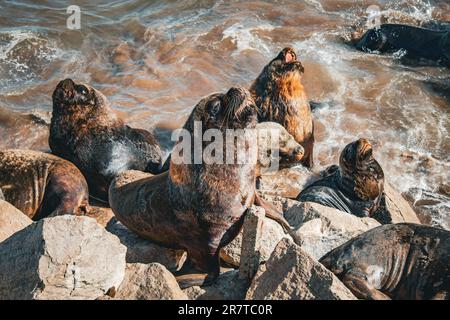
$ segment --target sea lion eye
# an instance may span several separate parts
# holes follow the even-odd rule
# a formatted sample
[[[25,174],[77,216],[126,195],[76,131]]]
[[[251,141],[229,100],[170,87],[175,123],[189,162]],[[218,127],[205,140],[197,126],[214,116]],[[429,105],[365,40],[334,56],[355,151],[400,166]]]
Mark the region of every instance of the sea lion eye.
[[[210,103],[209,108],[210,111],[212,115],[217,115],[219,113],[221,106],[220,100],[216,99]]]
[[[88,90],[85,86],[81,85],[78,85],[76,88],[76,90],[79,94],[84,95],[84,96],[88,94]]]

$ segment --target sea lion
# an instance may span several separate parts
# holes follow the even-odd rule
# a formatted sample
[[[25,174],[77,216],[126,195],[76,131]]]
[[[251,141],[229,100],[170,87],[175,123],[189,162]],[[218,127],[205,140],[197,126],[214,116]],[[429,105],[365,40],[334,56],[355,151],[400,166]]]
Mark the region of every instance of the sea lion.
[[[301,62],[297,60],[297,56],[295,52],[292,48],[285,48],[266,66],[251,86],[250,90],[255,101],[259,109],[258,118],[259,122],[272,121],[282,124],[298,143],[304,147],[305,153],[301,161],[304,166],[309,167],[313,167],[314,126],[312,114],[309,102],[306,97],[305,91],[301,82],[301,79],[304,72],[304,68]]]
[[[90,190],[94,196],[106,201],[109,185],[113,178],[123,171],[132,169],[154,173],[159,173],[161,164],[161,151],[159,145],[151,133],[145,130],[132,128],[126,125],[114,115],[105,96],[97,90],[87,85],[76,83],[69,78],[59,83],[53,93],[53,110],[50,128],[49,144],[53,153],[74,163],[81,171],[87,179]]]
[[[88,202],[89,193],[87,184],[81,172],[71,163],[56,156],[40,152],[27,150],[2,150],[0,153],[0,187],[4,195],[4,199],[9,202],[33,220],[38,220],[46,217],[51,214],[56,215],[70,214],[81,215],[87,214],[90,210]]]
[[[358,40],[354,42],[357,49],[370,52],[377,51],[382,53],[387,52],[394,52],[402,49],[405,50],[405,56],[402,58],[418,60],[422,58],[440,63],[450,68],[450,27],[445,30],[433,30],[412,26],[397,24],[383,24],[378,27],[369,30]]]
[[[450,231],[417,224],[402,223],[380,226],[368,231],[352,239],[325,255],[320,261],[323,265],[331,271],[360,299],[396,299],[409,300],[450,299]]]
[[[362,138],[347,145],[342,152],[340,156],[339,167],[335,165],[328,168],[323,177],[305,188],[297,197],[298,201],[307,202],[305,201],[315,202],[330,207],[361,217],[371,216],[378,208],[383,195],[384,181],[384,173],[381,167],[373,156],[372,146],[368,140]]]
[[[246,211],[254,203],[264,207],[268,216],[284,224],[289,229],[289,225],[275,208],[266,204],[256,195],[255,180],[256,161],[242,164],[235,162],[231,163],[195,164],[193,152],[189,155],[187,161],[174,161],[173,151],[168,172],[142,179],[129,180],[128,172],[118,176],[111,184],[109,192],[110,205],[117,219],[132,231],[143,237],[170,248],[187,250],[189,258],[194,267],[201,274],[193,275],[184,275],[177,278],[181,287],[208,284],[218,277],[220,271],[219,260],[220,249],[233,240],[240,231]],[[196,105],[183,128],[194,136],[195,124],[201,123],[202,134],[209,129],[216,129],[225,138],[227,129],[254,129],[257,124],[257,108],[248,90],[239,87],[232,88],[226,93],[217,93],[204,98]],[[233,144],[234,153],[248,150],[252,142],[246,139],[243,150],[236,149]],[[203,151],[211,143],[203,141]],[[225,142],[224,147],[224,155],[230,146]],[[128,179],[131,183],[122,183]],[[178,141],[175,147],[182,142]]]

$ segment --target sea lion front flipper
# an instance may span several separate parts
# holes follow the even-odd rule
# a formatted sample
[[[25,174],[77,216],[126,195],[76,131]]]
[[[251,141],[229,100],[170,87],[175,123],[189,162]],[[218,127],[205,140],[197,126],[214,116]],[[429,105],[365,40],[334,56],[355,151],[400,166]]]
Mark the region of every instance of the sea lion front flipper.
[[[378,290],[372,287],[370,287],[366,280],[362,275],[357,274],[350,271],[341,279],[344,284],[356,297],[360,299],[371,300],[391,300],[391,298],[385,294]]]
[[[185,289],[194,286],[207,286],[212,284],[217,277],[218,276],[212,276],[208,274],[204,273],[200,274],[190,274],[180,275],[175,277],[178,284],[181,289]]]
[[[267,202],[260,197],[258,193],[255,193],[255,199],[254,204],[261,207],[265,209],[265,213],[267,217],[277,222],[287,231],[291,230],[291,227],[280,212],[275,207],[275,206]]]

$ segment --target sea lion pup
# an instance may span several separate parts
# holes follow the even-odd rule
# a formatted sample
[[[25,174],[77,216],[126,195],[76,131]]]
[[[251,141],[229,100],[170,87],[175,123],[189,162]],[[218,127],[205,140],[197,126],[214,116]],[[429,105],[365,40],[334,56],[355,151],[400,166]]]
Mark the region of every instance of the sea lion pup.
[[[398,24],[383,24],[378,27],[369,30],[358,40],[354,42],[357,49],[370,52],[377,51],[382,53],[387,52],[394,52],[402,49],[407,51],[403,58],[416,60],[422,58],[440,63],[450,68],[450,41],[449,30],[440,31],[411,26]]]
[[[383,225],[368,231],[352,239],[325,255],[320,261],[323,265],[331,271],[360,299],[396,299],[409,300],[450,299],[450,232],[446,230],[415,224],[402,223],[400,224]]]
[[[362,138],[347,145],[342,152],[340,156],[339,167],[334,165],[328,168],[324,177],[308,186],[298,195],[297,200],[304,202],[308,201],[314,202],[346,212],[361,217],[371,216],[378,208],[383,194],[384,182],[384,174],[382,168],[373,156],[372,146],[368,140]]]
[[[181,275],[177,279],[181,287],[208,284],[218,276],[220,271],[219,260],[220,249],[233,240],[240,231],[246,211],[255,203],[264,207],[268,216],[282,223],[289,229],[288,222],[272,207],[268,206],[256,195],[255,180],[256,161],[240,164],[235,161],[231,164],[223,163],[208,164],[204,161],[195,165],[194,152],[190,152],[185,161],[174,160],[175,149],[181,144],[180,140],[175,146],[171,156],[170,171],[158,175],[123,183],[122,179],[129,179],[126,172],[115,179],[111,185],[109,195],[110,205],[117,219],[132,231],[145,238],[168,247],[186,250],[191,263],[200,274]],[[226,94],[219,93],[211,95],[203,99],[196,105],[184,126],[191,136],[194,135],[195,125],[201,123],[202,134],[209,129],[218,129],[219,135],[223,135],[224,141],[227,129],[255,129],[257,122],[257,109],[248,90],[241,88],[231,88]],[[245,152],[255,141],[245,140]],[[224,142],[225,155],[230,145]],[[211,144],[203,141],[203,150]],[[236,149],[233,144],[234,153],[244,151]],[[183,156],[187,154],[189,150],[182,150]]]
[[[310,105],[307,99],[301,80],[304,68],[301,62],[297,60],[297,56],[295,52],[292,48],[285,48],[265,67],[262,72],[254,82],[250,90],[259,110],[258,117],[259,122],[269,121],[273,121],[283,125],[299,144],[300,143],[305,149],[305,154],[301,162],[305,167],[313,167],[314,125]]]
[[[90,211],[88,200],[89,195],[87,183],[82,174],[72,163],[58,157],[48,154],[40,152],[28,150],[2,150],[0,153],[0,187],[4,195],[4,199],[13,205],[33,220],[38,220],[46,217],[50,215],[61,215],[65,214],[84,215]]]
[[[49,144],[53,153],[74,163],[81,171],[87,179],[91,193],[102,200],[107,201],[107,194],[110,183],[115,176],[123,171],[131,169],[155,173],[159,172],[161,164],[161,151],[157,142],[151,133],[145,130],[132,128],[126,125],[113,114],[108,101],[102,93],[92,87],[82,84],[77,84],[69,78],[59,83],[53,93],[53,110],[50,129]]]

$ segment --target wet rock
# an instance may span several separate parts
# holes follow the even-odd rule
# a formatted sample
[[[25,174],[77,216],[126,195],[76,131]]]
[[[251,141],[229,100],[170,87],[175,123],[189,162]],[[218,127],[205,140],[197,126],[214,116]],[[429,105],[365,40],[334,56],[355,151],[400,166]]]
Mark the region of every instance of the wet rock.
[[[142,263],[146,264],[151,263],[159,263],[163,265],[168,269],[172,271],[175,271],[180,269],[186,259],[186,252],[182,250],[173,250],[153,243],[139,236],[131,231],[114,218],[111,219],[105,229],[119,238],[122,244],[126,246],[127,250],[126,255],[126,259],[127,263]]]
[[[364,232],[380,225],[380,223],[371,218],[360,218],[333,208],[310,202],[298,202],[285,213],[285,217],[293,228],[290,233],[296,244],[298,245],[313,258],[319,259],[328,252],[356,236]]]
[[[268,173],[260,177],[258,183],[258,191],[262,194],[273,196],[280,196],[286,198],[291,198],[295,199],[300,192],[308,185],[320,177],[302,166],[297,166],[295,167],[283,169],[271,174]]]
[[[246,292],[249,286],[248,280],[239,278],[239,270],[230,270],[221,274],[216,281],[216,282],[209,286],[200,287],[198,286],[191,287],[183,290],[191,300],[242,300],[245,298]]]
[[[434,192],[417,188],[411,188],[408,192],[404,193],[405,198],[412,203],[414,208],[421,223],[450,230],[450,198],[442,194],[438,194]]]
[[[246,295],[246,299],[253,300],[351,300],[356,299],[352,293],[342,284],[338,278],[318,262],[311,257],[297,245],[288,239],[283,239],[277,246],[269,259],[265,265],[261,265]]]
[[[3,200],[0,200],[0,243],[12,235],[30,225],[33,221],[23,213],[11,204]]]
[[[0,244],[0,299],[64,299],[94,299],[104,294],[113,287],[117,289],[124,277],[126,248],[122,245],[117,237],[109,233],[92,218],[67,215],[40,220],[18,232]]]
[[[147,265],[138,263],[126,264],[125,277],[115,295],[115,299],[126,300],[187,300],[188,298],[186,294],[181,290],[173,274],[168,271],[164,266],[158,263],[152,263]]]
[[[263,218],[261,230],[260,241],[258,249],[260,253],[259,261],[263,262],[267,260],[278,242],[284,237],[291,237],[286,234],[280,224],[273,220],[268,218]],[[226,247],[222,248],[220,257],[224,261],[230,265],[237,267],[240,265],[240,261],[242,244],[243,234],[243,230],[241,230],[237,237],[230,243]]]
[[[383,224],[400,223],[404,222],[413,223],[421,223],[417,216],[415,212],[407,201],[403,198],[401,194],[392,187],[389,183],[385,182],[384,189],[384,196],[381,201],[379,209],[374,213],[373,218]]]

